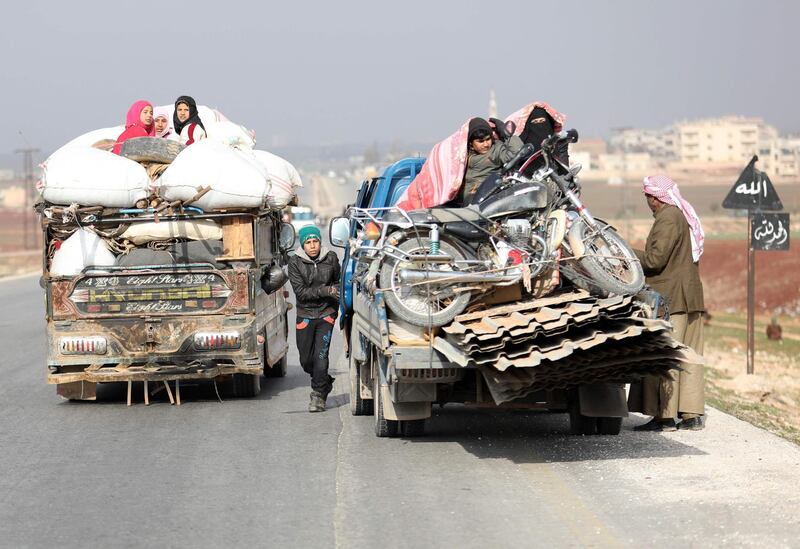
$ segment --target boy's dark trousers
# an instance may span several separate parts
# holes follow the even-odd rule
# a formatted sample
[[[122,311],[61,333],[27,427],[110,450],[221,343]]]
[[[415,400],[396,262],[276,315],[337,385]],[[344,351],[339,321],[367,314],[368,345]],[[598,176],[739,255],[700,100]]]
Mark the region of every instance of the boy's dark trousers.
[[[311,376],[311,386],[313,391],[327,397],[331,390],[333,378],[328,374],[329,362],[329,353],[333,327],[335,322],[335,317],[331,316],[316,319],[298,318],[296,326],[296,341],[299,353],[300,362],[303,370]]]

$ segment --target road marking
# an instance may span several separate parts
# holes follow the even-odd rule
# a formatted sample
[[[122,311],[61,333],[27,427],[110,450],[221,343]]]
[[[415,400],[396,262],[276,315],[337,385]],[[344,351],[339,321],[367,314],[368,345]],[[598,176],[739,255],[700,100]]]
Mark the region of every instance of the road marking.
[[[541,491],[541,495],[552,502],[551,511],[558,515],[561,520],[574,536],[579,545],[587,547],[620,547],[624,546],[606,527],[601,520],[583,501],[577,493],[562,479],[560,474],[554,469],[552,464],[546,462],[523,464],[522,468],[533,480],[538,492]]]

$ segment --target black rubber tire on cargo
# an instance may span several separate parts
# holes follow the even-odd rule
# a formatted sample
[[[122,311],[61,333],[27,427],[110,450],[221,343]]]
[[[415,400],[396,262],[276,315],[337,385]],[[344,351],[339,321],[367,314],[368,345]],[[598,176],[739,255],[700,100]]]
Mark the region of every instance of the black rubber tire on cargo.
[[[401,422],[401,432],[404,437],[419,437],[425,435],[426,419],[420,419],[416,420],[409,420]]]
[[[601,417],[597,419],[597,432],[601,435],[619,435],[621,429],[622,421],[622,417]]]
[[[410,308],[405,304],[412,302],[396,295],[390,290],[398,261],[387,256],[380,268],[379,279],[380,286],[384,291],[384,297],[386,304],[395,316],[416,326],[429,327],[435,327],[442,326],[450,322],[466,308],[471,298],[471,292],[458,292],[444,308],[436,312],[418,311]],[[413,235],[399,244],[398,248],[407,254],[425,254],[430,247],[430,239],[426,236],[418,238]],[[465,255],[461,250],[440,237],[440,251],[456,259],[466,259]],[[416,286],[417,290],[411,290],[412,286],[404,285],[418,298],[424,297],[424,285]]]
[[[362,398],[360,388],[360,369],[364,367],[368,367],[369,363],[360,363],[354,360],[351,346],[350,350],[349,365],[350,395],[350,407],[352,415],[357,416],[368,416],[374,414],[374,400]]]
[[[249,398],[254,397],[260,394],[261,390],[260,375],[242,374],[234,374],[232,382],[233,384],[233,393],[236,398]]]
[[[373,381],[374,411],[374,415],[375,433],[377,437],[397,437],[399,430],[399,422],[395,420],[389,420],[384,417],[383,401],[381,396],[379,376],[377,374]]]
[[[153,137],[139,137],[126,140],[122,145],[119,155],[138,162],[150,162],[166,164],[171,163],[180,152],[185,149],[185,145],[173,140]]]

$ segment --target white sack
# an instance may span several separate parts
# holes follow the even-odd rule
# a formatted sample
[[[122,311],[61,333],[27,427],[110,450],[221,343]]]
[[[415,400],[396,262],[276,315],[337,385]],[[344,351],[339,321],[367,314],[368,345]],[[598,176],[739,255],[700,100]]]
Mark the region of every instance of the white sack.
[[[69,205],[75,203],[84,206],[99,206],[124,208],[134,206],[137,201],[147,197],[150,181],[148,174],[139,163],[104,150],[76,147],[63,148],[49,157],[43,166],[42,187],[42,196],[45,201],[55,204]]]
[[[302,182],[299,174],[295,167],[285,159],[266,151],[254,150],[253,154],[259,163],[266,169],[270,182],[270,191],[267,196],[266,200],[270,208],[277,209],[281,209],[287,206],[296,193],[296,189],[302,186]]]
[[[104,128],[95,130],[88,132],[73,139],[55,151],[52,156],[64,150],[76,148],[90,148],[99,141],[109,139],[116,140],[124,130],[125,126],[114,126],[116,127]]]
[[[166,240],[176,238],[181,238],[195,240],[221,240],[223,236],[222,228],[212,220],[200,219],[202,220],[186,220],[134,223],[129,226],[119,237],[128,240],[137,246],[155,240]]]
[[[190,199],[197,194],[198,188],[210,186],[212,190],[191,205],[207,210],[230,208],[257,208],[263,205],[269,190],[269,185],[265,169],[253,160],[252,153],[243,153],[210,139],[204,139],[185,148],[159,178],[160,195],[169,201]]]
[[[231,147],[248,150],[252,150],[255,146],[255,142],[254,133],[242,126],[230,121],[225,120],[212,122],[207,124],[204,122],[208,139],[217,141]]]
[[[82,227],[65,240],[54,254],[50,268],[50,276],[74,276],[80,273],[84,267],[91,265],[98,266],[109,266],[115,264],[115,257],[108,248],[104,240],[94,233]]]

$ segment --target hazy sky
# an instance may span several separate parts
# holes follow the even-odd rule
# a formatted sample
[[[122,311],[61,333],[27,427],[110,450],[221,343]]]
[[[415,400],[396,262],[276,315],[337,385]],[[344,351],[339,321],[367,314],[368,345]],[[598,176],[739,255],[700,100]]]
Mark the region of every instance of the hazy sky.
[[[486,114],[489,89],[494,88],[502,115],[536,99],[546,100],[568,115],[568,125],[579,128],[583,135],[604,135],[614,126],[660,127],[678,119],[735,113],[763,117],[784,132],[800,132],[800,61],[800,2],[752,0],[626,1],[402,1],[250,2],[197,0],[181,2],[139,0],[133,2],[4,0],[0,6],[3,122],[0,126],[0,154],[25,145],[20,129],[29,143],[48,151],[84,131],[122,123],[129,104],[140,97],[162,105],[186,93],[256,131],[264,146],[272,135],[285,136],[291,144],[404,140],[435,141],[445,137],[471,116]]]

